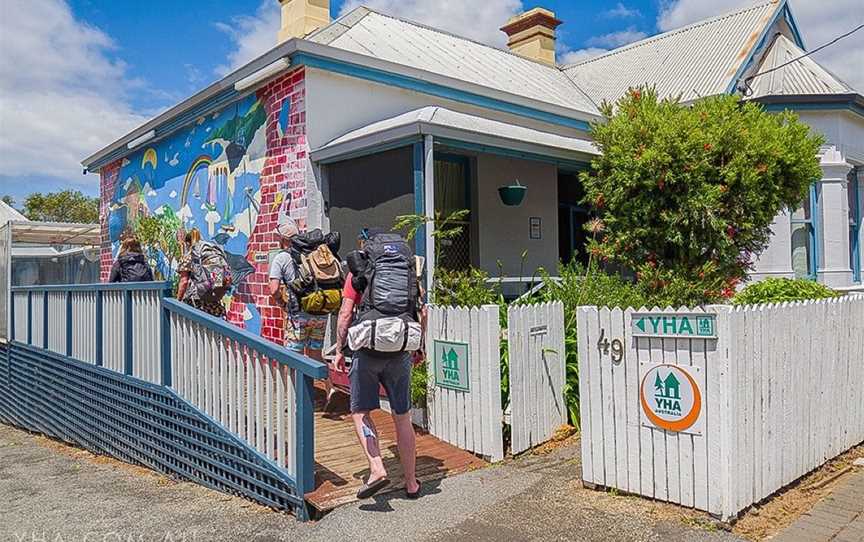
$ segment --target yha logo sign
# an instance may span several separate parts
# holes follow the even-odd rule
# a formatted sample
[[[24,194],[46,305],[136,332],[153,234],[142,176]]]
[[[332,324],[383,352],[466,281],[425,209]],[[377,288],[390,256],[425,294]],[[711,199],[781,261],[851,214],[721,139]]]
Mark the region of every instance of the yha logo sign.
[[[702,395],[696,380],[689,372],[678,366],[667,364],[660,364],[652,367],[646,371],[641,381],[640,392],[640,402],[644,413],[650,423],[659,428],[670,431],[677,432],[685,431],[693,426],[699,418],[702,405]]]

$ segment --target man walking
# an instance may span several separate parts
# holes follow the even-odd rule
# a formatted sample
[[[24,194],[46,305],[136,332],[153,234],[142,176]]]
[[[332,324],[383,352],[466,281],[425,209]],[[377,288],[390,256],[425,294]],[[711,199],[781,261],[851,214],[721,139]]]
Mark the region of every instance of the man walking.
[[[327,320],[327,316],[313,315],[302,311],[298,297],[291,286],[299,274],[297,265],[290,252],[293,238],[299,234],[299,228],[293,219],[289,218],[277,228],[281,251],[272,260],[269,270],[269,290],[273,301],[285,311],[284,329],[285,347],[296,352],[320,361]],[[325,409],[333,394],[333,389],[329,376],[325,381]]]
[[[347,341],[354,354],[349,374],[351,393],[351,412],[357,436],[367,458],[370,474],[356,495],[361,499],[371,497],[390,483],[382,460],[377,429],[370,415],[371,411],[380,407],[379,390],[383,386],[389,401],[396,433],[399,456],[404,472],[406,497],[413,499],[420,497],[420,485],[416,478],[416,440],[410,412],[411,407],[410,388],[413,352],[419,350],[422,331],[420,323],[420,301],[413,252],[407,242],[398,235],[378,234],[364,243],[363,251],[353,253],[348,259],[350,271],[346,279],[337,327],[335,369],[344,372],[346,364],[343,350]]]

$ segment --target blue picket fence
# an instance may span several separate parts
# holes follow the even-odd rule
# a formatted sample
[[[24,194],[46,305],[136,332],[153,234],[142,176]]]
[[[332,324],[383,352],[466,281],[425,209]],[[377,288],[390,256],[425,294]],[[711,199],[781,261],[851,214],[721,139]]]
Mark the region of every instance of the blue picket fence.
[[[241,495],[276,509],[293,510],[302,519],[308,518],[304,494],[314,489],[314,423],[312,401],[314,380],[326,377],[326,365],[281,348],[239,328],[171,299],[169,283],[137,283],[18,287],[11,289],[9,344],[0,344],[0,421],[58,438],[92,451],[190,480],[227,493]]]

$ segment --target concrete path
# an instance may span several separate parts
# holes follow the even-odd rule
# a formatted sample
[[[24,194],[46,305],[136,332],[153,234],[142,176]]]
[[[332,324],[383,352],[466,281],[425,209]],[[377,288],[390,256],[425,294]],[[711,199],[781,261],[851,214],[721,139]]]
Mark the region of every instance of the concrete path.
[[[774,538],[773,542],[864,542],[864,470],[860,469],[856,473],[852,474],[827,496],[820,501],[808,512],[800,517],[789,527]]]
[[[616,497],[582,488],[579,482],[578,441],[546,456],[532,456],[424,485],[425,496],[417,501],[407,501],[400,492],[336,509],[319,522],[299,524],[291,515],[276,513],[239,498],[216,493],[193,484],[169,480],[151,472],[59,444],[0,424],[0,541],[59,540],[81,542],[115,542],[241,540],[245,542],[272,540],[344,542],[353,540],[428,541],[459,540],[519,541],[548,540],[603,541],[740,541],[736,536],[715,529],[702,515],[632,497]]]

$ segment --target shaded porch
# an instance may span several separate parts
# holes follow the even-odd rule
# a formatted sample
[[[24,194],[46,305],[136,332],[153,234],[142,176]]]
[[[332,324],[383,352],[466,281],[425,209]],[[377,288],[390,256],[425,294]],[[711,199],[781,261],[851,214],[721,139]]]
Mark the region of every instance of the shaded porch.
[[[474,266],[494,277],[508,277],[507,288],[523,286],[540,267],[553,272],[559,262],[584,248],[582,226],[588,215],[579,205],[578,174],[598,152],[593,145],[575,134],[571,137],[529,127],[430,106],[374,123],[348,133],[311,152],[311,157],[318,167],[325,212],[324,225],[350,241],[362,227],[390,229],[398,215],[418,215],[427,217],[426,226],[417,232],[415,251],[427,259],[427,269],[463,270]],[[435,228],[441,229],[443,219],[462,209],[468,213],[454,224],[460,228],[458,235],[435,241]],[[524,199],[516,205],[507,205],[499,195],[499,187],[518,183],[527,188]]]

